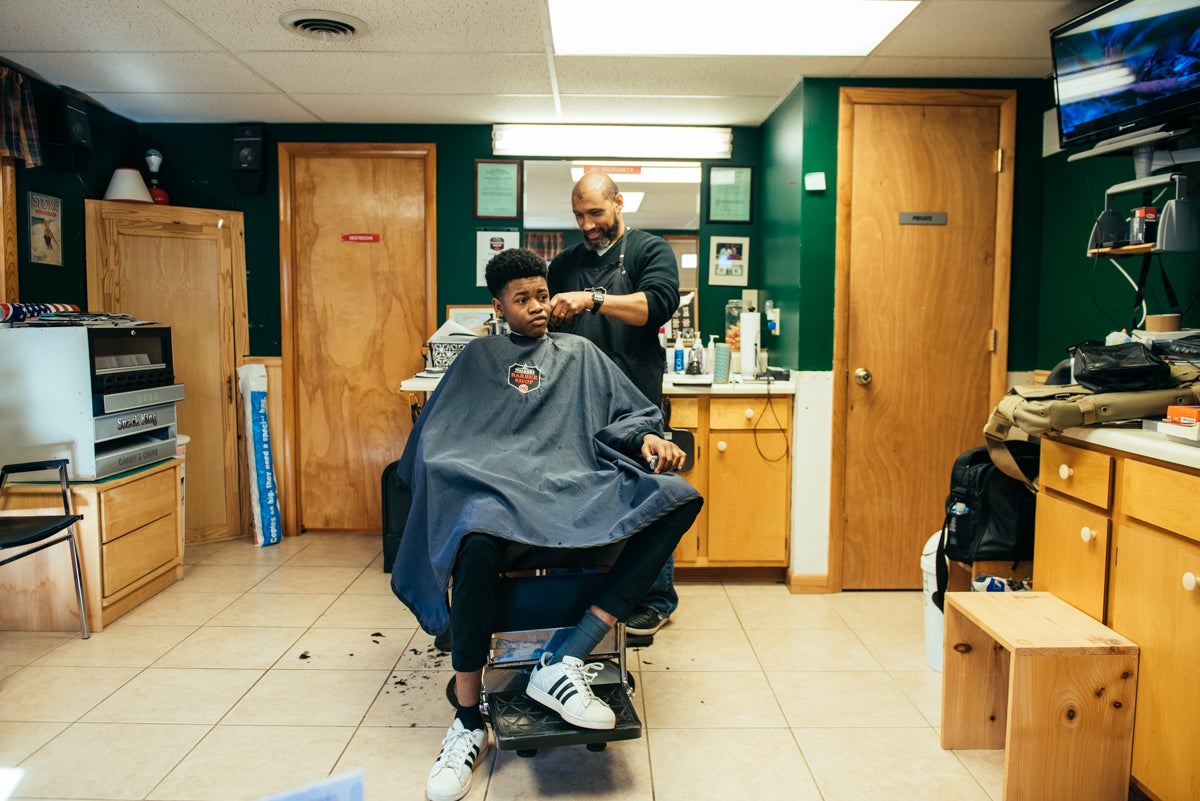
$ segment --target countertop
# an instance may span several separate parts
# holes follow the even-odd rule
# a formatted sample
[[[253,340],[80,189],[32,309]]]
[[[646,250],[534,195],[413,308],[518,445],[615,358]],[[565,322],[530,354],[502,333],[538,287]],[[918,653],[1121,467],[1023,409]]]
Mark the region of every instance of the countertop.
[[[1172,441],[1165,436],[1156,432],[1132,427],[1097,426],[1072,428],[1062,432],[1061,437],[1083,441],[1096,445],[1196,469],[1200,469],[1200,447]]]
[[[703,385],[674,383],[670,375],[665,375],[663,383],[663,394],[675,396],[694,395],[726,396],[792,395],[796,393],[795,381],[749,381],[738,383]],[[438,386],[439,378],[422,377],[417,375],[400,382],[400,390],[406,392],[431,392]]]

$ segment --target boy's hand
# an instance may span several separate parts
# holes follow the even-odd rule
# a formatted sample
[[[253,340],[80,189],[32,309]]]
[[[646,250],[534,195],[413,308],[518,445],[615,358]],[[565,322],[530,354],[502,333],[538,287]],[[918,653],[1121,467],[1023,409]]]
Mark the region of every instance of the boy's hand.
[[[685,464],[686,454],[679,447],[672,442],[654,434],[647,434],[643,439],[641,447],[641,455],[648,465],[650,470],[655,473],[674,472],[681,468]]]

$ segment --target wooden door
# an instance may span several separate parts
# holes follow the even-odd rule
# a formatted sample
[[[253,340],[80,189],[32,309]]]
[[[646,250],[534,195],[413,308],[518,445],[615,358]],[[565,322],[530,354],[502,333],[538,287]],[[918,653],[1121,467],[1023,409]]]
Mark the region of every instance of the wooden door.
[[[236,368],[248,345],[245,305],[245,266],[242,213],[237,212],[90,200],[85,200],[88,310],[130,314],[140,319],[158,321],[171,326],[175,379],[184,385],[185,398],[177,405],[178,431],[192,438],[187,450],[185,532],[188,543],[236,538],[242,531],[240,496]]]
[[[436,210],[434,145],[283,143],[279,145],[281,212],[280,220],[284,395],[284,473],[289,488],[284,530],[291,535],[308,530],[360,532],[381,530],[380,476],[384,467],[399,456],[411,427],[409,406],[399,391],[400,382],[422,369],[421,348],[435,329]]]
[[[921,587],[919,559],[923,543],[942,523],[950,469],[957,454],[982,442],[981,430],[992,406],[1004,389],[1010,240],[1015,93],[1009,92],[843,89],[840,114],[835,342],[835,519],[831,541],[831,572],[839,569],[842,589],[896,589]]]

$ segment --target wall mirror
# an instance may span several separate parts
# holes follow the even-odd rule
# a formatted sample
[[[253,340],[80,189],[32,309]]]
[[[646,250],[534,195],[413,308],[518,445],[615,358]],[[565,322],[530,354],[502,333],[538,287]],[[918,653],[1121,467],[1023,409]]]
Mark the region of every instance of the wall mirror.
[[[526,159],[523,172],[523,219],[526,245],[548,259],[579,239],[569,197],[573,186],[586,171],[597,169],[608,173],[617,184],[625,201],[623,215],[626,225],[663,236],[671,245],[679,262],[681,294],[694,293],[698,287],[697,253],[699,249],[701,162],[618,161],[589,159],[559,160],[536,160]]]

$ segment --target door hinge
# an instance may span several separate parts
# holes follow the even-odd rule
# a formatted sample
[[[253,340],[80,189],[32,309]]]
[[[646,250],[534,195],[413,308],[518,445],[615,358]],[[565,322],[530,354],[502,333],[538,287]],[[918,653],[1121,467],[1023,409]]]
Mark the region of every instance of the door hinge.
[[[227,403],[233,403],[232,392],[232,377],[227,377],[226,384],[227,382]]]
[[[990,352],[996,352],[998,345],[998,331],[995,329],[990,329],[988,335],[988,348]]]
[[[1003,166],[1004,162],[1003,158],[1004,152],[1002,148],[998,148],[996,152],[996,173],[998,174],[1003,172]]]

